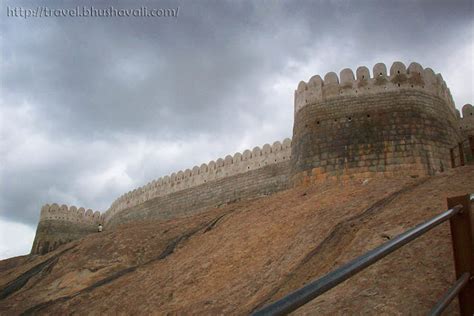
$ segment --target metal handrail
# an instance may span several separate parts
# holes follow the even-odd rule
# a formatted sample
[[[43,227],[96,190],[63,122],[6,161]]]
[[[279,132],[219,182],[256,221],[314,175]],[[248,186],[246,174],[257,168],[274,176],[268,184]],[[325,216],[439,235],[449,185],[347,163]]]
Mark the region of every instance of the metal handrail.
[[[459,293],[469,281],[470,277],[470,274],[466,272],[462,275],[444,295],[432,309],[429,315],[432,316],[439,316],[447,307],[451,302]]]
[[[293,311],[351,277],[379,260],[413,240],[457,214],[464,207],[461,205],[456,205],[450,209],[415,227],[410,229],[378,247],[373,249],[320,278],[274,302],[253,313],[254,316],[273,315],[285,315]]]

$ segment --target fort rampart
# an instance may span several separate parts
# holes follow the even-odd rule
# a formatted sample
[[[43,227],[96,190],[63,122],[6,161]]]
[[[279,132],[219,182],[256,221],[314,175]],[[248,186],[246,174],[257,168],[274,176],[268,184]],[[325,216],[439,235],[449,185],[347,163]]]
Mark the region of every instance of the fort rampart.
[[[262,148],[256,147],[252,150],[246,150],[242,153],[237,152],[232,156],[228,155],[224,158],[220,158],[207,164],[203,163],[200,167],[196,166],[191,169],[187,169],[158,179],[123,195],[113,202],[111,206],[105,213],[105,221],[109,222],[117,213],[156,198],[166,196],[170,194],[191,188],[204,185],[203,188],[210,182],[226,178],[256,170],[269,165],[277,164],[281,162],[289,161],[291,154],[291,139],[286,139],[282,142],[274,142],[273,145],[265,144]],[[239,186],[237,183],[234,189],[239,191]],[[234,198],[239,198],[238,193]]]
[[[108,228],[134,220],[155,219],[167,219],[180,216],[186,216],[196,212],[205,207],[216,206],[234,201],[266,195],[288,188],[290,168],[289,163],[291,156],[291,139],[286,139],[282,142],[276,141],[273,145],[265,144],[264,146],[227,156],[191,169],[186,169],[158,179],[125,194],[116,199],[107,211],[102,214],[81,208],[62,206],[56,204],[43,206],[34,243],[32,249],[32,253],[42,254],[52,250],[64,243],[81,237],[97,230],[98,223],[102,223]]]
[[[316,183],[330,179],[343,180],[358,178],[406,176],[417,177],[431,175],[452,167],[450,154],[452,148],[474,135],[473,105],[465,105],[462,110],[462,117],[456,109],[450,92],[441,75],[416,63],[412,63],[407,68],[402,62],[394,62],[389,71],[381,62],[373,67],[372,75],[367,67],[359,67],[355,73],[349,69],[342,70],[339,76],[332,71],[323,78],[314,75],[308,82],[300,82],[295,93],[293,138],[234,154],[160,178],[121,196],[114,201],[106,212],[102,213],[54,204],[43,206],[32,253],[45,253],[66,242],[96,231],[98,223],[103,223],[106,230],[127,222],[150,219],[168,219],[195,214],[206,208],[274,193],[296,185]]]
[[[42,207],[41,211],[40,218],[32,248],[32,253],[37,254],[43,254],[55,249],[60,245],[82,237],[92,232],[96,232],[98,224],[103,221],[103,216],[100,212],[89,209],[85,209],[82,207],[78,208],[74,206],[69,207],[65,205],[60,206],[54,202],[52,205],[47,204]]]
[[[168,219],[195,214],[204,208],[222,205],[245,199],[249,199],[270,194],[287,189],[289,186],[290,165],[288,160],[277,163],[265,165],[260,168],[254,169],[244,173],[238,173],[193,186],[164,195],[159,196],[152,198],[123,210],[110,217],[106,222],[107,228],[131,221],[149,219]]]
[[[329,178],[348,179],[357,176],[361,177],[405,175],[416,177],[441,172],[450,167],[450,148],[462,138],[458,128],[458,118],[450,92],[440,74],[435,74],[430,68],[424,69],[417,63],[413,63],[407,68],[401,62],[394,62],[388,75],[386,65],[379,63],[373,67],[372,77],[367,67],[358,67],[355,78],[351,69],[342,70],[339,77],[333,72],[326,74],[322,80],[320,76],[313,76],[308,83],[301,82],[295,93],[295,115],[292,151],[292,178],[297,183],[324,181]]]

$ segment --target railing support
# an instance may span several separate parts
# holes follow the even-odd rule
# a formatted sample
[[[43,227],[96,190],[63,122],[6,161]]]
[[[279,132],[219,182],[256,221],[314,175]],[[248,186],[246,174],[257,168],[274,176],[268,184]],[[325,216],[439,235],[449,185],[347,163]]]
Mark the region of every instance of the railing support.
[[[458,296],[460,309],[462,316],[472,316],[474,313],[474,246],[473,238],[474,228],[474,217],[471,208],[471,199],[470,195],[464,195],[447,199],[448,207],[451,208],[457,205],[461,204],[463,207],[460,213],[450,218],[450,224],[455,265],[456,279],[461,278],[464,273],[469,273],[470,277],[469,281],[460,292]]]
[[[429,315],[432,316],[437,316],[441,315],[444,310],[448,307],[452,300],[456,298],[459,294],[459,293],[469,281],[470,277],[469,273],[466,272],[459,278],[451,288],[447,291],[446,292],[438,303],[434,306]]]
[[[334,270],[320,278],[310,282],[310,283],[278,300],[254,312],[251,316],[268,316],[285,315],[291,312],[334,287],[391,253],[422,235],[442,223],[455,216],[462,209],[462,205],[456,205],[441,214],[440,214],[417,226],[410,229],[377,247],[356,258]]]

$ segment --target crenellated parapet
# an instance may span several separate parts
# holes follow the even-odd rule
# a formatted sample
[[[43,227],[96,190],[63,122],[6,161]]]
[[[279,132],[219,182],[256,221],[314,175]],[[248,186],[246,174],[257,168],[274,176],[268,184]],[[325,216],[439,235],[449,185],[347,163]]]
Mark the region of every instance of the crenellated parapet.
[[[96,233],[98,225],[103,223],[104,217],[99,211],[95,211],[81,207],[78,208],[74,206],[60,205],[54,203],[50,205],[46,203],[41,209],[40,219],[38,225],[34,242],[32,248],[31,254],[44,254],[55,249],[61,245],[80,238],[92,233]]]
[[[90,209],[86,209],[83,207],[70,206],[70,207],[64,204],[60,206],[54,202],[52,205],[46,204],[41,208],[40,221],[49,220],[55,220],[68,221],[74,223],[97,224],[97,225],[103,221],[103,217],[99,211],[94,211]]]
[[[450,156],[450,149],[463,139],[459,124],[459,113],[456,109],[450,91],[442,77],[429,68],[424,69],[419,63],[411,63],[407,68],[402,62],[394,62],[388,72],[386,66],[382,63],[375,64],[370,74],[368,67],[359,67],[354,75],[352,69],[343,69],[339,76],[333,72],[327,73],[323,80],[319,75],[314,76],[307,82],[300,82],[295,93],[295,114],[292,150],[292,158],[293,180],[297,183],[317,181],[323,181],[329,178],[349,179],[353,177],[390,176],[407,175],[415,177],[431,175],[451,167]],[[470,107],[466,107],[466,112],[470,112]]]
[[[388,73],[386,64],[380,63],[374,65],[371,76],[368,68],[364,66],[358,67],[355,74],[351,69],[347,68],[342,70],[338,76],[335,72],[330,72],[325,75],[323,80],[319,75],[313,76],[307,83],[303,81],[300,82],[295,93],[295,113],[308,104],[313,104],[344,96],[356,97],[400,90],[414,89],[428,93],[445,101],[453,112],[455,112],[455,105],[449,89],[443,79],[441,74],[437,74],[430,68],[423,68],[420,64],[413,62],[407,67],[401,62],[398,61],[393,63]]]
[[[43,206],[32,253],[43,254],[56,248],[60,245],[93,233],[97,233],[97,224],[104,224],[107,230],[128,222],[159,219],[166,220],[196,214],[206,209],[280,192],[293,186],[335,179],[346,180],[373,177],[421,177],[436,174],[452,167],[451,154],[453,148],[469,139],[470,145],[474,149],[474,117],[472,105],[466,104],[462,109],[462,115],[455,107],[451,93],[441,75],[414,62],[407,67],[402,62],[394,62],[389,69],[382,63],[375,64],[371,73],[367,67],[360,67],[354,72],[350,69],[344,69],[338,74],[330,72],[322,78],[316,74],[307,82],[300,82],[295,93],[293,138],[240,152],[156,179],[117,198],[105,213],[70,206],[54,204]]]
[[[121,196],[112,203],[110,208],[105,213],[105,223],[117,213],[123,210],[128,209],[152,199],[221,179],[235,175],[244,173],[270,165],[290,160],[291,156],[291,140],[287,138],[281,142],[277,141],[272,144],[265,144],[261,148],[257,146],[251,150],[246,150],[241,153],[237,152],[233,156],[229,155],[223,158],[196,166],[191,169],[175,172],[168,176],[162,177]]]

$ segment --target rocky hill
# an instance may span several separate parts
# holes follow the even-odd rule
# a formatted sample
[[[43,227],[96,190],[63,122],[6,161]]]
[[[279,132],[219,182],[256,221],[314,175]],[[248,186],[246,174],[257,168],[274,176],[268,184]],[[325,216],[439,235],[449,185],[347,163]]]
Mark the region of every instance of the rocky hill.
[[[446,209],[446,197],[474,192],[474,166],[470,165],[427,178],[372,179],[367,181],[328,182],[323,185],[300,187],[249,201],[241,201],[208,210],[200,215],[165,221],[134,222],[66,244],[49,254],[18,257],[0,261],[0,314],[139,314],[245,314],[282,296],[406,230]],[[454,280],[454,273],[449,226],[445,223],[298,310],[295,314],[353,314],[424,315]],[[447,313],[456,314],[457,308],[454,302]]]

